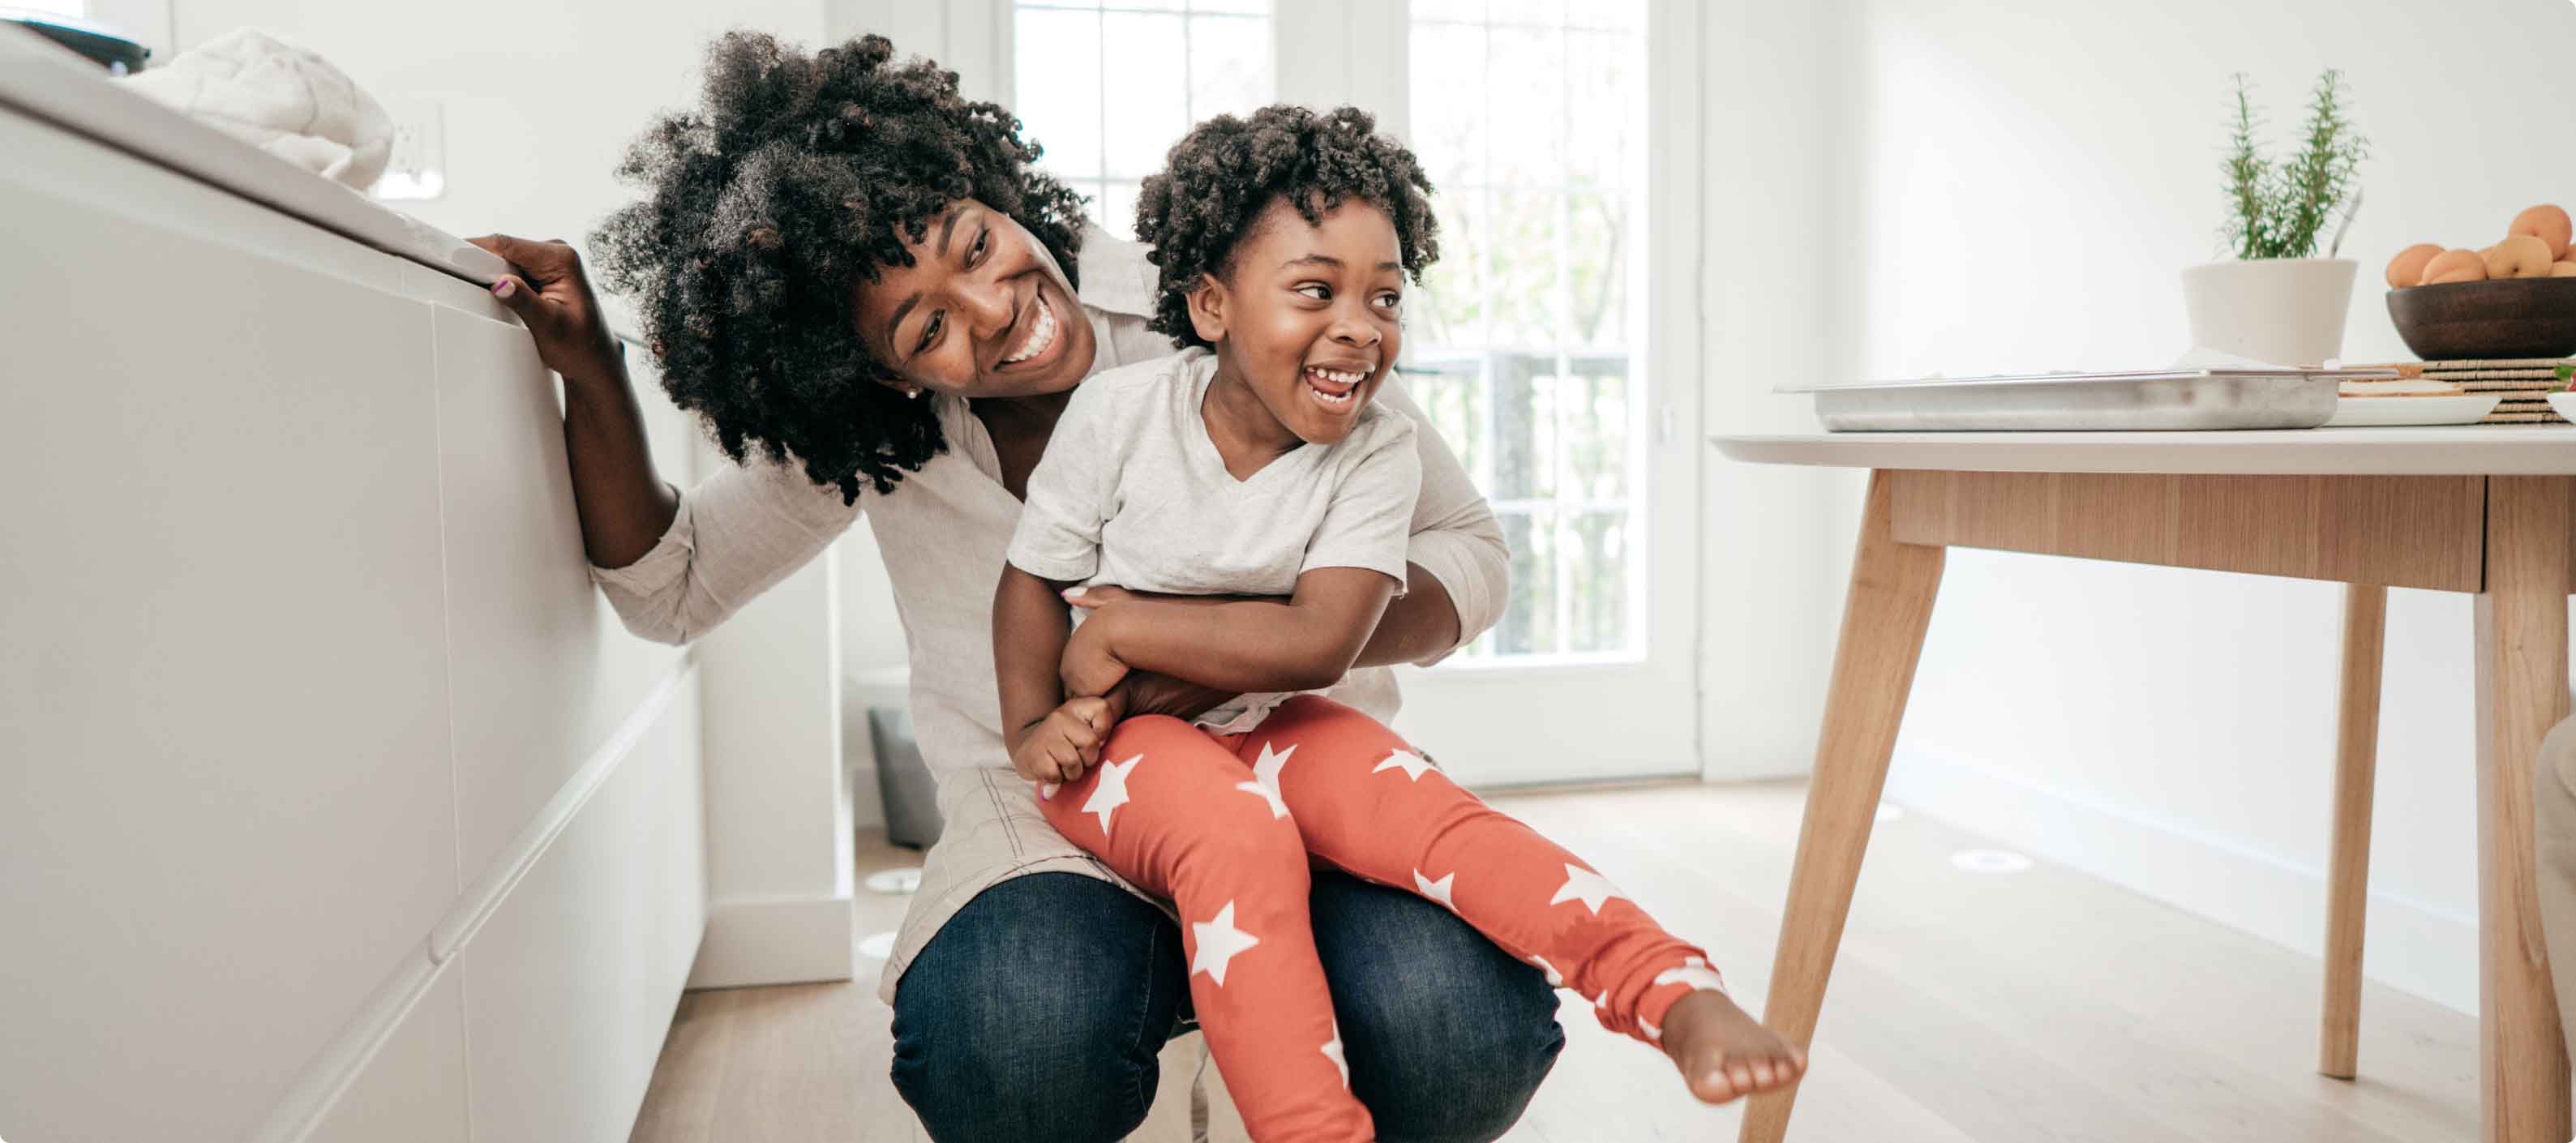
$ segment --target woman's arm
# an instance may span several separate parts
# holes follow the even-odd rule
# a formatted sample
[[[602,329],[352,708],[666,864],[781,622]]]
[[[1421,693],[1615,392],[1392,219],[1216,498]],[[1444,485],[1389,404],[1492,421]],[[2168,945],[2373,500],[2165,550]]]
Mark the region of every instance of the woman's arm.
[[[497,234],[470,241],[510,262],[519,275],[495,282],[492,293],[527,327],[545,364],[564,379],[566,449],[586,553],[591,564],[612,569],[633,563],[653,547],[677,515],[680,496],[657,475],[623,356],[609,333],[576,251],[562,242],[535,242]]]
[[[1415,442],[1421,467],[1420,492],[1413,511],[1407,550],[1407,594],[1393,602],[1358,662],[1365,666],[1408,662],[1429,666],[1483,633],[1499,619],[1509,600],[1510,554],[1490,506],[1434,426],[1403,390],[1400,376],[1391,376],[1373,399],[1409,416],[1416,424]]]
[[[623,357],[609,335],[576,252],[566,245],[490,235],[472,242],[510,261],[521,276],[496,282],[495,295],[522,320],[547,366],[564,378],[567,456],[591,575],[632,633],[654,641],[678,645],[694,639],[819,554],[855,520],[859,510],[835,490],[814,485],[792,466],[761,461],[725,467],[682,495],[657,474]]]

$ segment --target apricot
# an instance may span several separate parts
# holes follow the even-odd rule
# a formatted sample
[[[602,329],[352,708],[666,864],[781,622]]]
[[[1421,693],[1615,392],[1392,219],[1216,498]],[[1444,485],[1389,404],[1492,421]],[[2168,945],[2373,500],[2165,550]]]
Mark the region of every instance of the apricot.
[[[2499,279],[2548,276],[2555,258],[2544,239],[2529,234],[2516,234],[2488,249],[2483,256],[2488,278]]]
[[[2386,270],[2386,280],[2392,289],[2411,287],[2422,282],[2424,266],[2444,249],[2437,244],[2423,243],[2405,248],[2392,259]]]
[[[2546,243],[2553,261],[2566,258],[2571,241],[2571,218],[2565,210],[2555,205],[2544,204],[2531,207],[2518,214],[2508,228],[2508,235],[2527,235],[2537,237]]]
[[[2488,276],[2486,260],[2475,250],[2453,249],[2436,256],[2427,263],[2421,283],[2425,285],[2486,280]]]

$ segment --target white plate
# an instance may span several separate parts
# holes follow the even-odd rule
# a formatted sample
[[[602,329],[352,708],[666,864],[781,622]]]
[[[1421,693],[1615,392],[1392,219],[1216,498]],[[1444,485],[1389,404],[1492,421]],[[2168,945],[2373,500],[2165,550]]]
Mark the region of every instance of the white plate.
[[[2414,396],[2344,397],[2339,399],[2335,413],[2324,427],[2363,427],[2418,426],[2476,424],[2501,404],[2502,396],[2495,394],[2473,394],[2456,396]]]
[[[2548,401],[2551,406],[2561,417],[2571,421],[2576,421],[2576,392],[2563,391],[2549,394]]]

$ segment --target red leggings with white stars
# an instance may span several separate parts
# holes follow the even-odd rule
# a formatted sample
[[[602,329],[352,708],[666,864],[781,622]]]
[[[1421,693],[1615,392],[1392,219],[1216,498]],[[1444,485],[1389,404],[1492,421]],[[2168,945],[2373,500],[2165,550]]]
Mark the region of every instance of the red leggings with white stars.
[[[1249,733],[1219,735],[1167,716],[1134,717],[1113,728],[1097,764],[1075,783],[1040,789],[1042,810],[1061,832],[1139,887],[1173,899],[1183,919],[1194,1009],[1250,1136],[1259,1143],[1374,1139],[1370,1115],[1349,1091],[1346,1059],[1309,926],[1309,862],[1408,890],[1443,904],[1508,952],[1545,970],[1551,983],[1591,998],[1603,1025],[1654,1044],[1666,1009],[1693,989],[1723,987],[1703,951],[1668,934],[1599,873],[1535,831],[1461,790],[1384,725],[1351,708],[1311,695],[1291,698]]]

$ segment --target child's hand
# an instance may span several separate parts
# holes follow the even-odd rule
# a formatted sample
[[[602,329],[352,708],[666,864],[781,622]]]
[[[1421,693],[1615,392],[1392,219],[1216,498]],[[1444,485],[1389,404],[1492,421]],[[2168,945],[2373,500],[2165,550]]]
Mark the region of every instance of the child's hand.
[[[1102,743],[1114,722],[1108,701],[1099,697],[1076,697],[1065,702],[1047,716],[1025,729],[1011,755],[1014,770],[1029,781],[1043,783],[1069,783],[1079,779],[1087,767],[1097,761]]]
[[[1118,659],[1112,649],[1114,631],[1123,613],[1116,608],[1097,611],[1071,634],[1060,662],[1060,676],[1064,692],[1067,696],[1104,696],[1128,674],[1129,666]]]

